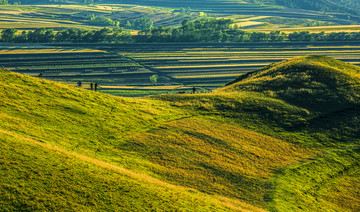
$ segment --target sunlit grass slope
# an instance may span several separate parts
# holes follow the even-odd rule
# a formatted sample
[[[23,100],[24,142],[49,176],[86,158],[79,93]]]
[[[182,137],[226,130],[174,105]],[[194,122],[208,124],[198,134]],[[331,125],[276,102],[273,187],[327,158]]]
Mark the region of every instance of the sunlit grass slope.
[[[187,210],[218,211],[239,210],[262,211],[256,207],[234,200],[229,200],[209,196],[190,189],[165,183],[147,176],[135,173],[113,165],[91,158],[76,154],[51,146],[8,132],[0,131],[1,151],[0,159],[1,175],[0,203],[1,211],[132,211],[153,210],[169,211]]]
[[[262,92],[271,96],[280,98],[300,106],[316,111],[332,111],[342,109],[353,106],[360,102],[360,68],[356,66],[327,57],[319,56],[307,56],[305,57],[299,57],[272,64],[256,71],[245,74],[232,82],[228,83],[228,86],[223,89],[225,91],[238,91],[242,90]]]
[[[120,196],[102,196],[101,193],[118,188],[112,184],[107,187],[102,188],[102,178],[129,184],[135,182],[146,187],[123,198],[139,198],[139,202],[154,202],[154,208],[161,208],[157,202],[162,191],[151,191],[159,184],[170,191],[164,196],[184,191],[179,197],[168,201],[173,204],[173,208],[188,208],[185,203],[192,194],[204,208],[225,209],[251,209],[266,208],[266,203],[261,199],[267,191],[266,180],[270,178],[274,169],[296,163],[315,154],[313,150],[294,145],[275,138],[248,130],[234,123],[234,127],[221,117],[203,114],[203,110],[194,110],[161,100],[119,98],[63,84],[1,71],[1,125],[3,148],[2,164],[4,168],[4,195],[8,197],[2,204],[9,206],[9,210],[22,208],[39,209],[46,207],[58,208],[67,204],[69,208],[107,208],[104,202],[115,201],[114,205],[107,207],[120,207],[117,202],[122,201]],[[62,188],[62,184],[71,184],[69,189],[59,194],[57,190],[46,190],[46,184]],[[129,178],[131,182],[124,180],[124,176],[108,177],[106,173],[112,173],[114,169]],[[83,178],[89,178],[96,185],[87,187],[85,183],[76,184]],[[50,172],[70,181],[57,181],[49,174],[38,174]],[[47,197],[57,196],[67,203],[56,203]],[[103,197],[91,197],[95,206],[85,201],[93,193]],[[134,207],[151,209],[151,205],[140,203]],[[28,175],[35,175],[36,181],[26,181]],[[84,174],[65,171],[81,169]],[[95,168],[105,170],[92,173]],[[98,186],[104,190],[94,192]],[[214,200],[209,202],[206,193]],[[17,148],[9,146],[9,142],[14,144]],[[61,157],[70,158],[71,163]],[[195,203],[192,208],[200,209]],[[287,154],[278,155],[286,150]],[[87,162],[91,164],[90,168],[86,166]],[[10,170],[22,170],[17,173]],[[30,148],[39,149],[31,152]],[[7,188],[13,183],[14,188]],[[79,195],[78,189],[84,190]],[[296,113],[306,113],[300,110]],[[64,163],[60,168],[58,163]],[[81,159],[78,164],[76,158]],[[17,161],[14,165],[11,161]]]
[[[328,58],[311,56],[284,61],[243,76],[226,87],[207,94],[175,94],[159,95],[143,99],[120,98],[50,81],[28,77],[4,71],[0,71],[0,141],[2,145],[0,157],[2,198],[0,204],[10,211],[23,208],[31,210],[48,208],[53,211],[63,208],[79,210],[175,210],[202,211],[244,210],[253,211],[267,210],[276,211],[322,211],[327,210],[346,211],[359,209],[358,183],[360,178],[358,126],[360,126],[357,97],[359,93],[356,86],[358,69]],[[298,91],[311,88],[316,94],[296,95],[285,91]],[[318,106],[324,100],[328,108]],[[304,97],[310,102],[315,104],[306,104]],[[272,86],[275,81],[280,86]]]
[[[231,195],[224,195],[217,191],[211,193],[199,182],[200,186],[186,185],[176,178],[169,180],[164,174],[171,168],[149,159],[150,156],[161,156],[166,150],[159,145],[152,147],[158,149],[156,153],[136,148],[143,140],[136,142],[129,142],[137,134],[148,131],[166,122],[188,117],[186,111],[172,108],[168,104],[155,100],[145,100],[118,98],[62,84],[1,71],[1,125],[0,129],[1,153],[0,163],[1,169],[1,208],[8,211],[25,210],[156,210],[261,210],[254,206],[247,204]],[[223,189],[230,190],[224,184]]]
[[[163,95],[153,97],[170,103],[175,106],[197,111],[205,115],[218,115],[225,118],[223,122],[230,122],[232,127],[237,125],[251,130],[269,135],[273,138],[280,138],[294,144],[300,143],[308,147],[313,147],[318,151],[318,155],[309,160],[304,160],[297,164],[282,165],[265,181],[269,188],[262,197],[271,211],[354,211],[359,210],[360,199],[358,182],[360,178],[359,149],[360,118],[359,111],[359,68],[330,58],[318,56],[310,56],[296,58],[271,65],[259,70],[242,76],[227,86],[210,94],[184,95]],[[267,140],[267,144],[271,144],[271,140]],[[276,154],[284,156],[284,152]],[[222,129],[221,124],[215,125]],[[251,160],[253,165],[256,160]],[[262,162],[266,161],[263,157]]]
[[[0,125],[2,129],[14,131],[21,134],[30,136],[41,141],[46,141],[72,149],[83,148],[99,151],[114,143],[122,142],[126,136],[136,132],[146,131],[160,122],[186,117],[187,113],[180,113],[167,105],[160,102],[145,100],[118,98],[100,93],[91,92],[84,89],[50,81],[25,76],[4,71],[1,71],[1,84],[0,88],[1,108],[0,116],[3,121]]]
[[[136,198],[128,201],[136,208],[157,208],[162,209],[162,200],[175,191],[177,198],[166,200],[173,204],[172,208],[187,209],[186,201],[197,198],[201,207],[194,203],[193,209],[209,208],[218,209],[245,209],[256,210],[267,207],[262,198],[268,191],[267,180],[271,178],[273,170],[296,163],[303,159],[316,155],[315,151],[246,129],[235,122],[231,124],[218,114],[226,100],[233,97],[219,96],[218,108],[196,109],[184,107],[174,101],[170,103],[161,99],[139,99],[119,98],[63,84],[1,71],[1,124],[3,149],[2,167],[4,167],[3,184],[5,200],[1,203],[10,210],[22,208],[39,209],[47,207],[56,209],[65,205],[69,208],[108,209],[119,207],[132,208],[128,205],[121,206],[119,202],[128,198]],[[248,108],[260,101],[271,101],[297,114],[306,114],[306,111],[286,105],[281,101],[260,97],[248,102]],[[100,195],[104,192],[115,192],[119,186],[113,186],[116,181],[120,181],[126,192],[135,183],[144,187],[129,190],[134,191],[128,196],[120,193],[113,196]],[[107,187],[102,186],[103,178],[111,181]],[[66,190],[61,192],[57,189],[47,190],[47,185]],[[153,191],[160,184],[166,191]],[[93,186],[86,186],[88,181],[94,182]],[[34,176],[35,180],[28,180],[28,175]],[[54,196],[60,198],[61,203],[55,200]],[[68,190],[61,185],[70,185]],[[242,101],[240,97],[237,101],[234,97],[233,102]],[[63,177],[67,180],[56,180]],[[93,169],[101,169],[94,173]],[[87,202],[90,198],[94,203]],[[105,201],[112,205],[106,206]],[[244,99],[249,94],[243,94]],[[121,172],[118,177],[115,172]],[[53,177],[49,172],[59,177]],[[162,197],[161,192],[167,193]],[[143,203],[136,204],[137,200]],[[128,183],[125,178],[130,178]]]
[[[185,186],[189,186],[203,192],[225,196],[229,198],[236,198],[260,207],[266,207],[263,197],[268,190],[267,185],[267,180],[273,175],[272,171],[282,167],[297,163],[301,160],[315,155],[315,151],[300,147],[275,138],[251,131],[238,126],[234,122],[234,125],[228,123],[224,120],[216,120],[200,117],[198,118],[190,118],[169,122],[156,129],[147,132],[134,135],[130,141],[133,145],[128,149],[134,151],[143,153],[149,161],[159,164],[161,168],[155,172],[159,174],[164,180]]]
[[[302,164],[293,166],[286,169],[280,169],[272,180],[271,184],[274,189],[268,193],[269,203],[269,209],[273,211],[359,211],[360,205],[360,196],[359,192],[360,188],[360,155],[359,146],[355,147],[354,146],[346,148],[336,147],[331,150],[327,150],[326,154],[316,160],[306,162]]]
[[[334,140],[345,142],[357,140],[360,127],[359,117],[360,97],[360,67],[327,57],[321,56],[305,56],[295,58],[272,64],[258,70],[243,75],[231,82],[225,87],[218,90],[219,93],[226,92],[229,96],[232,93],[240,93],[252,91],[259,95],[283,101],[287,105],[293,105],[307,111],[307,116],[301,116],[302,122],[297,122],[290,126],[299,131],[304,131],[315,134],[316,138],[320,138],[322,142]],[[283,121],[290,122],[289,118],[281,118],[280,123]],[[316,135],[317,132],[322,132],[322,135]],[[324,135],[331,138],[325,139]]]
[[[359,210],[360,201],[359,190],[360,169],[359,156],[359,133],[360,125],[359,102],[360,68],[331,58],[319,56],[300,57],[273,64],[253,72],[241,76],[226,87],[218,90],[219,92],[240,93],[244,91],[250,91],[287,102],[287,103],[304,109],[308,112],[307,116],[302,116],[303,122],[298,122],[289,128],[275,132],[280,135],[316,146],[318,150],[324,151],[322,156],[304,163],[277,170],[275,176],[269,181],[273,188],[267,195],[270,210],[277,211],[355,211]],[[286,118],[288,122],[292,119]]]

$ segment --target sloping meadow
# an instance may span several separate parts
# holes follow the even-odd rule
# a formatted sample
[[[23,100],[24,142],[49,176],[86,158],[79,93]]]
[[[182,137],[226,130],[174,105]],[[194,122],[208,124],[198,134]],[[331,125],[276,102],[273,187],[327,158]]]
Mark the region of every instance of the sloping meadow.
[[[250,80],[251,74],[241,78],[235,84],[208,94],[169,94],[140,99],[115,97],[63,84],[0,71],[0,111],[0,140],[2,144],[0,161],[1,171],[1,207],[9,211],[22,209],[35,210],[59,210],[65,208],[69,210],[212,210],[259,211],[268,209],[281,211],[304,210],[316,200],[317,204],[311,210],[357,210],[359,199],[356,187],[359,177],[357,130],[347,130],[345,136],[341,131],[358,125],[356,112],[349,110],[353,117],[351,123],[346,122],[349,113],[337,113],[337,118],[332,119],[338,131],[335,135],[330,128],[324,126],[334,110],[316,110],[311,107],[304,107],[303,102],[286,99],[276,90],[271,91],[268,85],[265,93],[258,88],[268,82],[256,83],[256,88],[241,86]],[[358,103],[350,98],[359,94],[354,87],[347,96],[348,103],[341,100],[336,107],[344,105],[341,109],[356,108]],[[345,93],[344,81],[339,80],[337,90]],[[337,185],[341,187],[335,195],[328,195]],[[274,71],[271,76],[275,78],[283,73]],[[352,189],[345,189],[347,185],[353,185]]]

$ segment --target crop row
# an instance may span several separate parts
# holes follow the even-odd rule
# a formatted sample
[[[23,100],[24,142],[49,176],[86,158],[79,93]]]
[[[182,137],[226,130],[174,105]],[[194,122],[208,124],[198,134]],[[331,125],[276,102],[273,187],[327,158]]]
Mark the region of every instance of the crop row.
[[[107,68],[111,67],[122,68],[129,68],[134,69],[139,68],[142,66],[132,63],[107,63],[103,64],[90,64],[72,65],[73,64],[67,65],[63,65],[43,66],[28,66],[18,67],[17,70],[38,70],[57,69],[77,69],[81,68],[85,69],[90,68]]]
[[[238,49],[246,49],[252,51],[262,49],[267,50],[272,49],[270,50],[282,49],[278,51],[283,51],[284,48],[295,51],[300,49],[319,48],[323,48],[323,50],[330,50],[327,48],[333,48],[334,50],[338,50],[338,48],[351,49],[360,49],[360,42],[358,41],[349,42],[345,41],[337,41],[315,42],[308,42],[299,42],[289,43],[285,42],[273,43],[264,43],[260,42],[256,43],[251,42],[241,43],[197,43],[193,42],[185,43],[126,43],[118,44],[114,43],[90,44],[83,44],[79,43],[69,44],[50,44],[53,46],[66,47],[71,48],[69,47],[100,49],[106,50],[111,52],[113,51],[127,53],[131,54],[144,52],[144,56],[150,53],[157,53],[161,55],[164,55],[168,53],[178,53],[182,54],[189,50],[194,50],[203,51],[212,50],[231,51]]]
[[[37,54],[35,55],[21,55],[1,54],[0,61],[1,62],[19,62],[19,60],[24,61],[31,61],[44,62],[42,61],[49,62],[53,62],[55,63],[64,61],[69,62],[84,61],[99,60],[103,61],[108,60],[117,60],[122,61],[120,60],[126,61],[127,59],[120,57],[117,55],[111,56],[113,55],[95,55],[97,56],[87,55],[67,56],[65,52],[62,56],[58,56],[56,55],[49,57],[45,57]],[[11,56],[13,57],[8,57]]]
[[[126,64],[130,64],[128,60],[122,60],[124,59],[116,60],[118,59],[110,60],[106,59],[101,61],[93,59],[94,60],[73,60],[67,61],[69,60],[59,61],[47,61],[27,60],[23,60],[15,62],[16,61],[10,62],[0,62],[0,64],[6,67],[19,67],[17,68],[24,67],[37,67],[48,66],[50,67],[55,65],[56,66],[64,66],[71,64],[72,66],[77,65],[91,66],[92,65],[96,66],[96,64],[115,64],[113,63],[120,64],[124,64],[125,66],[129,66]]]

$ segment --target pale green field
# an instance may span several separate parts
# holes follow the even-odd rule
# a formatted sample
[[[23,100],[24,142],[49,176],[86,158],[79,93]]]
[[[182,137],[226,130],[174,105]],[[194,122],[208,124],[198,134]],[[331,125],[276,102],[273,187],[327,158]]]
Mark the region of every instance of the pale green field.
[[[338,26],[329,26],[309,27],[301,27],[285,28],[287,27],[281,28],[273,28],[255,29],[251,29],[247,31],[268,32],[266,33],[273,31],[279,31],[287,33],[290,33],[302,31],[308,31],[312,33],[318,33],[323,32],[327,33],[336,32],[359,32],[360,30],[360,25],[342,25]]]
[[[147,16],[153,20],[155,26],[179,26],[184,18],[193,19],[198,18],[198,13],[195,13],[188,15],[181,14],[177,12],[173,12],[173,9],[122,4],[106,4],[102,5],[33,5],[11,6],[0,6],[0,29],[15,28],[22,30],[31,30],[37,28],[54,28],[55,30],[59,30],[65,28],[98,29],[106,26],[111,28],[112,26],[91,23],[86,17],[88,14],[94,14],[111,18],[112,20],[119,21],[121,27],[125,27],[127,21],[131,21],[137,18]]]

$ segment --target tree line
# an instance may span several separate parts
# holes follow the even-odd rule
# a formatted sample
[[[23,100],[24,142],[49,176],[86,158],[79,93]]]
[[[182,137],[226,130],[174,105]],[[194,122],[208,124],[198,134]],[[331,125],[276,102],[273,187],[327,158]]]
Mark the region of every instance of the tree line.
[[[9,0],[0,0],[0,5],[10,5],[12,4],[7,1]],[[21,1],[15,1],[17,2],[13,2],[13,5],[21,5]]]
[[[146,28],[139,31],[137,35],[132,35],[129,30],[117,27],[109,28],[104,28],[97,30],[92,30],[69,28],[57,32],[52,29],[39,28],[34,30],[20,32],[16,29],[6,29],[1,32],[1,42],[20,42],[24,43],[29,42],[37,43],[58,42],[86,42],[90,43],[95,42],[107,42],[111,43],[126,42],[280,42],[323,41],[356,41],[360,40],[360,32],[353,32],[311,33],[307,31],[295,32],[287,34],[279,31],[273,31],[268,33],[260,32],[251,32],[240,30],[238,25],[234,24],[233,20],[229,19],[202,18],[194,21],[184,20],[179,28],[161,27]]]

